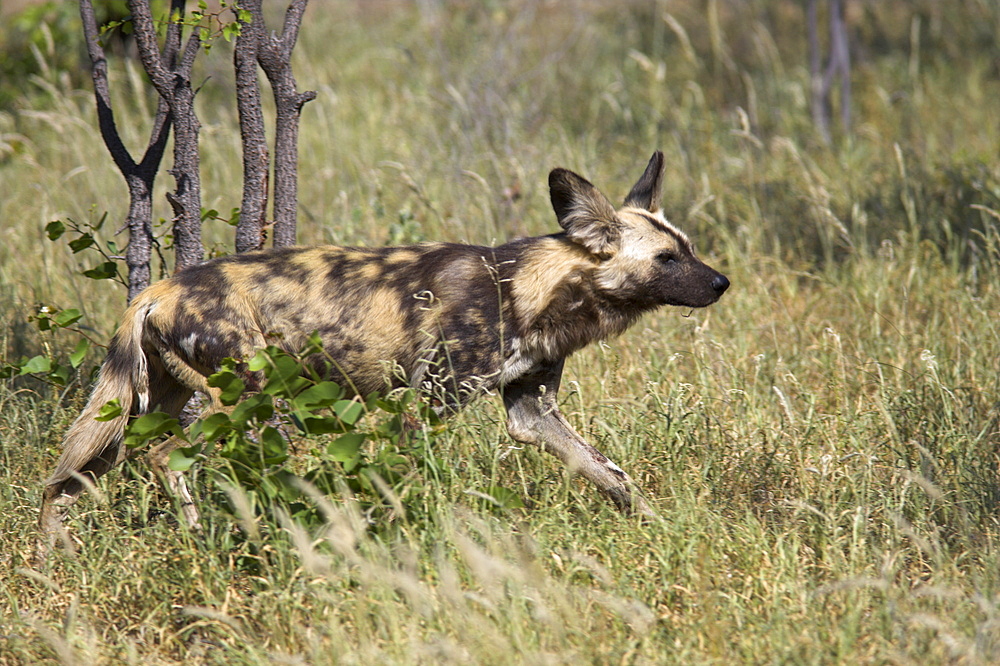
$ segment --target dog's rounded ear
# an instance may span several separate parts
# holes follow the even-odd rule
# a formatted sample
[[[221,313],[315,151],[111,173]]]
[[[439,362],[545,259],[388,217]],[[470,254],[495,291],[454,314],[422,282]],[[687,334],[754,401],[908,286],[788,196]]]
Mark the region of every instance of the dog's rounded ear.
[[[665,166],[663,153],[657,150],[653,154],[643,174],[633,187],[625,199],[624,206],[641,208],[654,213],[658,211],[660,206],[663,179]]]
[[[569,238],[588,249],[592,254],[603,256],[613,253],[620,236],[620,226],[615,209],[609,200],[590,182],[569,170],[558,168],[549,173],[550,198],[560,226],[566,231]]]

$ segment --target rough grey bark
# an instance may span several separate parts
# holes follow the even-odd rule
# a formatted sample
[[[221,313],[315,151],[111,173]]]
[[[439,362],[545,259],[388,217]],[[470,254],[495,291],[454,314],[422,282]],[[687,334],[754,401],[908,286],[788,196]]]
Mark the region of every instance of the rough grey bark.
[[[257,67],[259,46],[264,39],[264,27],[261,8],[261,0],[242,0],[240,7],[250,12],[253,18],[250,23],[240,22],[241,30],[236,42],[234,52],[234,63],[237,99],[243,155],[243,166],[244,180],[239,222],[236,228],[235,248],[238,253],[261,249],[264,244],[269,182],[269,156],[266,140]]]
[[[830,35],[829,46],[829,59],[825,70],[822,69],[818,25],[818,0],[809,0],[807,7],[807,23],[811,84],[811,110],[814,123],[821,138],[828,145],[831,141],[831,92],[834,80],[839,74],[841,83],[840,100],[840,119],[845,132],[849,132],[851,120],[850,54],[846,26],[843,16],[843,5],[841,0],[828,0],[828,19]]]
[[[261,26],[261,39],[258,45],[258,60],[272,87],[276,107],[274,159],[274,219],[273,246],[278,247],[294,245],[296,241],[298,151],[297,146],[299,118],[303,105],[317,96],[313,90],[298,94],[296,81],[291,68],[291,56],[308,0],[292,0],[286,12],[282,34],[263,37],[263,18],[258,0],[252,0],[257,9],[253,21]]]
[[[107,70],[107,60],[99,41],[99,32],[91,0],[80,0],[80,13],[91,66],[100,132],[113,160],[125,179],[128,187],[130,202],[126,225],[129,231],[129,240],[126,255],[129,288],[128,297],[129,302],[150,283],[150,261],[152,241],[152,190],[170,132],[171,120],[168,106],[161,100],[158,105],[149,142],[141,160],[137,163],[124,145],[118,132],[111,103]],[[172,31],[179,33],[179,26],[170,25],[163,56],[174,58]]]
[[[174,212],[173,224],[175,257],[175,271],[203,260],[203,249],[201,241],[201,206],[198,139],[200,125],[194,110],[195,91],[191,83],[191,71],[200,46],[201,27],[194,27],[182,49],[180,29],[167,37],[176,41],[176,46],[166,46],[162,54],[157,40],[156,29],[147,0],[126,0],[132,17],[135,38],[141,62],[160,96],[168,105],[174,130],[174,165],[170,172],[176,180],[176,191],[167,195]],[[184,17],[184,0],[171,0],[171,16]]]

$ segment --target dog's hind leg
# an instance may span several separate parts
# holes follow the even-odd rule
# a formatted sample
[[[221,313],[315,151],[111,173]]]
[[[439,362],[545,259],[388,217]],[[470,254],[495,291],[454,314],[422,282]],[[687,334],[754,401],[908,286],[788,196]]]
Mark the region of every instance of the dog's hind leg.
[[[571,471],[582,475],[597,486],[625,514],[637,513],[649,516],[657,516],[636,491],[635,484],[623,470],[580,436],[558,410],[556,396],[560,383],[563,361],[558,361],[522,377],[503,388],[503,398],[508,414],[507,431],[517,441],[535,445],[561,459]]]
[[[191,529],[200,530],[200,519],[196,504],[182,472],[170,467],[170,457],[173,452],[188,444],[183,439],[173,436],[151,448],[146,455],[147,462],[154,473],[161,482],[168,495],[177,499],[184,520]],[[215,412],[232,410],[222,404],[219,398],[220,389],[208,386],[207,376],[194,367],[181,355],[167,348],[160,348],[159,360],[165,372],[172,380],[184,387],[184,392],[176,394],[184,399],[177,404],[172,404],[167,412],[172,415],[179,414],[184,405],[193,393],[198,393],[207,397],[209,404],[199,417],[203,418]]]
[[[186,445],[185,441],[177,437],[171,437],[152,448],[146,455],[146,460],[169,494],[178,499],[183,517],[189,528],[196,531],[201,529],[199,514],[193,497],[190,492],[182,472],[169,467],[170,453]]]

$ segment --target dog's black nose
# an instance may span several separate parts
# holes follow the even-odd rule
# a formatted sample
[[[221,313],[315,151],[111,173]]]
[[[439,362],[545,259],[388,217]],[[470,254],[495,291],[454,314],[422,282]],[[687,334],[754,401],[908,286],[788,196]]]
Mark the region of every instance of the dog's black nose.
[[[726,291],[730,285],[729,280],[725,276],[720,274],[714,278],[711,283],[711,287],[720,295]]]

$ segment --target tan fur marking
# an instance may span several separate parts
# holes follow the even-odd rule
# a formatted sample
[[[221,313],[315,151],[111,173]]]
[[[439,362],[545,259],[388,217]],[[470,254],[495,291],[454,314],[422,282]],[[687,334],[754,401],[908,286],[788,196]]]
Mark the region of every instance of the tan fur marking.
[[[361,307],[369,319],[379,323],[377,331],[372,331],[372,335],[366,337],[367,346],[363,355],[364,361],[360,365],[366,368],[379,367],[382,362],[394,360],[398,353],[400,340],[412,338],[412,332],[406,327],[398,294],[392,290],[383,288],[376,290],[369,296]]]
[[[655,218],[657,222],[681,239],[686,246],[690,246],[690,240],[686,234],[667,220],[660,211],[652,212],[637,208],[627,207],[620,210],[617,214],[621,217],[627,216],[634,219],[635,217],[644,218],[650,217]],[[637,227],[642,224],[650,224],[645,219],[629,222],[633,227]]]
[[[418,260],[419,254],[411,250],[401,249],[387,255],[386,259],[386,263],[390,265],[400,265],[414,262]]]
[[[529,324],[548,307],[557,288],[573,275],[595,267],[596,263],[592,256],[575,244],[554,239],[546,239],[533,248],[522,265],[518,267],[517,274],[512,286],[512,293],[516,311],[521,320]]]
[[[361,266],[357,274],[360,279],[368,281],[374,281],[382,277],[384,273],[382,267],[377,264],[369,261]]]

